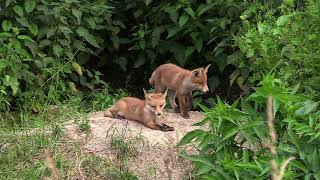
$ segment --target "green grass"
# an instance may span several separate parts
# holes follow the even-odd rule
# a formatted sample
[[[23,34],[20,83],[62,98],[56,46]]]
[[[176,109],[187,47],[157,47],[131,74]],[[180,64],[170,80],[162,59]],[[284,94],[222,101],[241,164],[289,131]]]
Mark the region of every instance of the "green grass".
[[[77,98],[71,98],[71,99],[56,106],[43,106],[40,111],[36,113],[27,111],[15,112],[9,112],[0,114],[0,179],[41,179],[52,176],[45,162],[45,150],[49,150],[53,152],[53,158],[60,175],[64,179],[73,179],[77,178],[82,179],[137,179],[139,178],[127,169],[123,169],[104,158],[101,158],[91,154],[85,153],[81,146],[76,142],[64,136],[63,122],[71,120],[77,124],[80,130],[90,132],[90,124],[86,113],[87,109],[81,108],[81,99]],[[124,154],[132,154],[130,153],[125,150]],[[115,144],[120,143],[115,141]]]
[[[61,176],[65,179],[73,177],[93,177],[97,179],[107,177],[110,172],[109,171],[112,164],[104,159],[84,153],[80,146],[75,142],[61,136],[57,137],[51,135],[47,135],[39,133],[31,136],[23,135],[19,136],[19,135],[14,136],[10,135],[1,135],[0,140],[1,144],[0,165],[0,179],[37,179],[50,176],[50,173],[44,162],[44,150],[48,149],[54,152],[54,156],[55,162]]]
[[[110,139],[111,148],[115,151],[118,162],[117,161],[116,166],[118,168],[111,168],[113,169],[109,171],[108,177],[111,177],[111,179],[116,179],[135,180],[139,178],[129,170],[127,166],[127,162],[133,157],[134,157],[139,153],[139,149],[144,146],[144,140],[142,136],[136,136],[132,137],[126,136],[124,132],[120,135],[116,134],[118,135],[113,134]]]
[[[112,148],[116,151],[117,155],[117,158],[123,163],[138,154],[138,151],[141,146],[143,146],[144,141],[143,140],[142,136],[130,137],[128,137],[124,135],[113,135],[111,138],[110,143]]]

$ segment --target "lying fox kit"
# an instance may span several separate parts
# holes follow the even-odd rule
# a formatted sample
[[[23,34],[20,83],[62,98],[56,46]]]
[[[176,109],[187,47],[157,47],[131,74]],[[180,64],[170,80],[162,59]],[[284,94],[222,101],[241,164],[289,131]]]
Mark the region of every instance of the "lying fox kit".
[[[179,112],[179,109],[175,101],[176,95],[178,98],[178,100],[182,117],[186,118],[190,117],[188,113],[191,109],[192,105],[192,90],[199,90],[203,92],[208,92],[209,90],[207,83],[207,74],[210,64],[205,68],[200,68],[192,70],[192,71],[184,69],[176,65],[172,64],[163,64],[156,69],[152,74],[151,79],[150,77],[149,82],[156,90],[156,92],[164,92],[168,87],[169,91],[169,99],[171,107],[176,111],[174,112]]]
[[[104,116],[109,117],[115,117],[117,118],[122,117],[126,119],[140,122],[146,126],[152,129],[164,131],[172,131],[175,129],[165,124],[157,124],[156,120],[158,116],[162,115],[163,108],[165,107],[165,101],[167,93],[166,90],[164,94],[160,93],[147,93],[143,88],[145,99],[145,101],[132,97],[126,97],[122,98],[104,112]]]

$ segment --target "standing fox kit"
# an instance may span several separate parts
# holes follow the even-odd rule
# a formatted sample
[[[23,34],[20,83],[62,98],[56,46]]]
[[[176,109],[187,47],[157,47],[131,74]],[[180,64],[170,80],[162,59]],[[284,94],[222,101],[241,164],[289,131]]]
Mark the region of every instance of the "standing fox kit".
[[[122,98],[116,102],[113,106],[109,108],[104,112],[104,116],[109,117],[122,117],[126,119],[140,122],[146,126],[152,129],[164,131],[172,131],[175,129],[165,124],[157,124],[156,120],[158,116],[162,115],[163,108],[165,107],[165,102],[167,91],[164,94],[160,93],[147,93],[143,88],[145,99],[145,101],[132,97],[126,97]]]
[[[191,71],[182,68],[176,65],[172,64],[163,64],[156,69],[152,74],[149,80],[150,85],[154,87],[158,93],[163,92],[168,88],[169,90],[169,99],[171,107],[176,111],[174,112],[179,112],[179,109],[175,101],[176,96],[177,96],[179,104],[182,117],[186,118],[190,117],[188,113],[191,109],[192,105],[192,90],[200,90],[203,92],[208,92],[209,90],[207,83],[207,74],[210,64],[205,68],[198,68]]]

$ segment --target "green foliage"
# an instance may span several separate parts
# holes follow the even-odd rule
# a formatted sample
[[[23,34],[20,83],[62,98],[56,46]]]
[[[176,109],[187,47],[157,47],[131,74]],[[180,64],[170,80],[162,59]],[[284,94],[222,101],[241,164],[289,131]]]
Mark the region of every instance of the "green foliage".
[[[101,73],[86,69],[82,66],[89,60],[90,55],[97,55],[96,51],[104,47],[103,45],[104,39],[101,34],[108,33],[108,31],[112,7],[101,1],[60,1],[52,2],[44,0],[38,1],[33,0],[15,1],[8,0],[0,5],[0,20],[1,24],[0,35],[0,93],[1,111],[23,105],[23,108],[36,108],[34,103],[64,100],[70,93],[82,93],[77,90],[87,88],[93,90],[95,86],[104,83],[100,78]]]
[[[243,64],[249,67],[253,74],[250,81],[260,81],[263,74],[273,71],[284,81],[290,86],[294,86],[297,82],[301,82],[301,92],[308,94],[313,94],[319,100],[319,90],[320,90],[318,73],[319,69],[319,57],[317,54],[320,50],[318,45],[320,29],[319,30],[320,21],[320,17],[317,11],[320,7],[320,4],[315,0],[306,0],[302,7],[300,1],[282,1],[277,7],[271,8],[268,4],[258,3],[253,3],[250,8],[243,12],[243,35],[236,37],[236,43],[240,48],[242,52],[246,55],[247,59]]]
[[[112,91],[110,87],[106,85],[100,92],[92,92],[92,93],[88,98],[90,103],[90,107],[88,107],[91,111],[104,110],[111,106],[112,105],[122,97],[128,96],[128,93],[120,89],[116,90],[117,91]]]
[[[247,98],[240,99],[231,105],[223,102],[219,99],[215,107],[211,109],[201,106],[207,117],[194,125],[201,126],[208,123],[209,129],[197,129],[186,134],[177,145],[180,146],[191,143],[195,143],[200,152],[196,155],[189,155],[183,152],[181,156],[194,162],[194,176],[201,179],[267,179],[270,175],[270,171],[271,167],[270,162],[271,155],[268,149],[264,146],[269,138],[268,135],[268,129],[265,118],[266,102],[268,96],[274,96],[273,109],[278,140],[277,148],[279,156],[276,158],[279,160],[289,156],[296,156],[297,160],[292,161],[289,165],[284,177],[284,179],[298,179],[306,177],[318,179],[320,172],[318,160],[319,156],[320,129],[318,123],[319,119],[318,102],[314,102],[305,97],[295,94],[299,87],[291,88],[286,88],[283,82],[279,79],[275,79],[273,74],[265,77],[252,95]]]

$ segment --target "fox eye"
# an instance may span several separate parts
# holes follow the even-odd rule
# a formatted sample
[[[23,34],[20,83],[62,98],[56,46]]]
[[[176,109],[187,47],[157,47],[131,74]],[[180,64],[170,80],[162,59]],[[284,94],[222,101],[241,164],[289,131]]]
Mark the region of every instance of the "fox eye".
[[[164,105],[162,104],[159,106],[162,107]]]
[[[151,107],[155,108],[157,106],[151,105]]]

